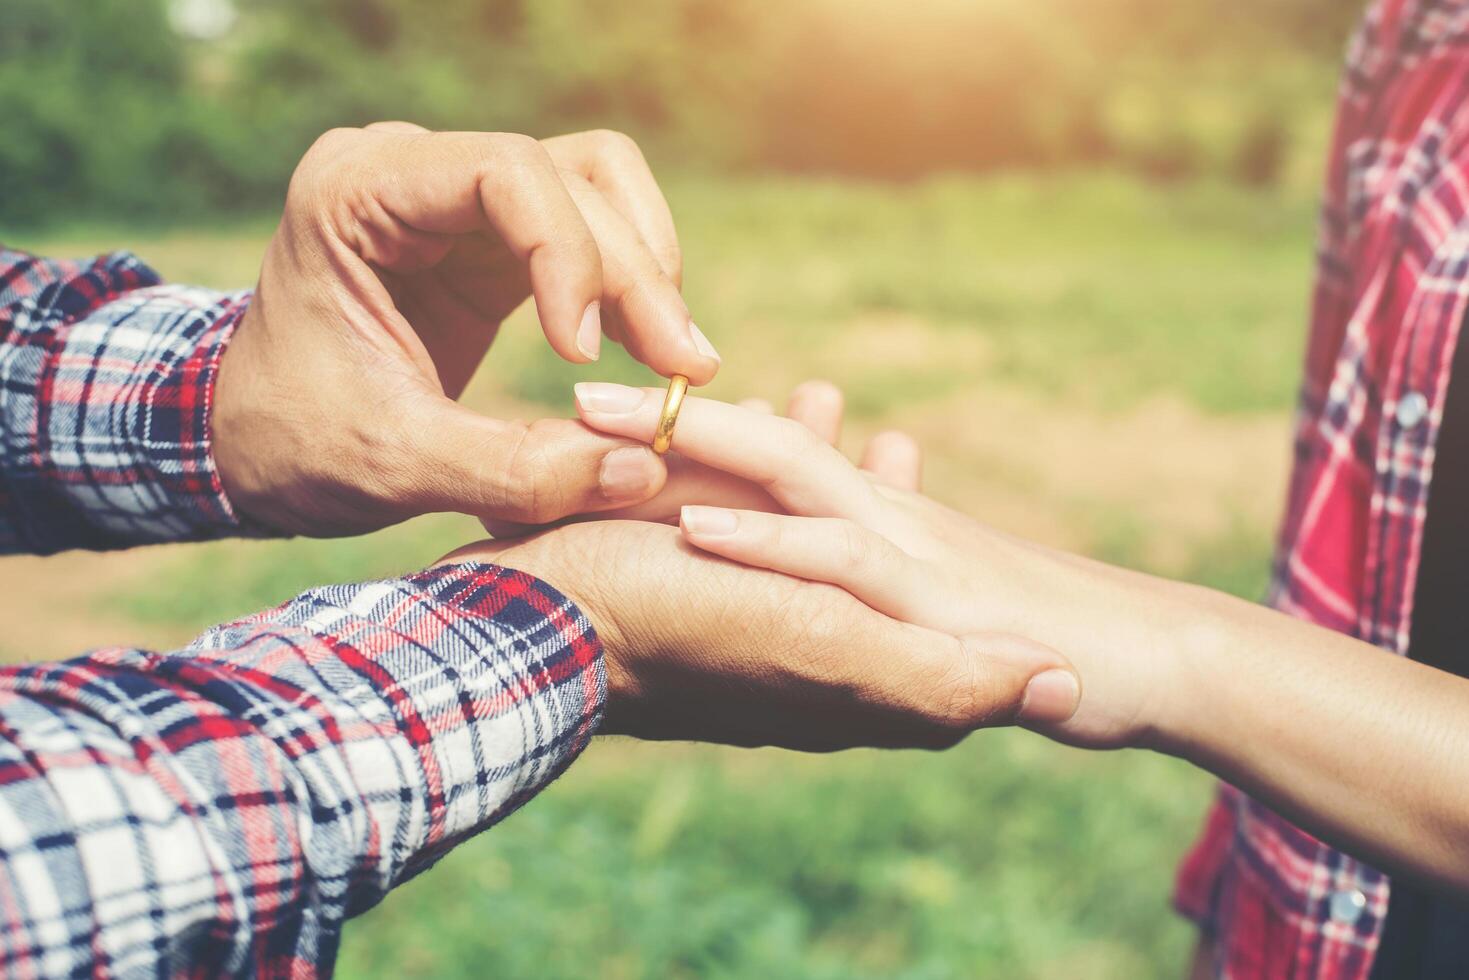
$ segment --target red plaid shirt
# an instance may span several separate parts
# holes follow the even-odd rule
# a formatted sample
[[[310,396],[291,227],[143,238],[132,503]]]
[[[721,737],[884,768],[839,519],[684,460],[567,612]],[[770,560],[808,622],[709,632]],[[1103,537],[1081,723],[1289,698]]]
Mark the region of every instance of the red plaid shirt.
[[[1277,556],[1271,601],[1276,608],[1403,655],[1407,651],[1415,581],[1438,431],[1456,344],[1469,302],[1469,4],[1460,0],[1378,0],[1353,43],[1342,89],[1322,223],[1319,272],[1296,439],[1296,463]],[[1217,939],[1216,973],[1226,977],[1362,980],[1368,976],[1388,905],[1389,882],[1381,872],[1327,846],[1232,787],[1223,788],[1200,841],[1181,868],[1176,903]]]
[[[600,644],[574,604],[543,582],[494,566],[465,563],[388,581],[314,589],[272,611],[210,630],[184,650],[166,653],[112,647],[63,663],[0,669],[0,972],[7,976],[330,975],[344,919],[365,910],[460,841],[498,821],[556,777],[584,746],[599,718],[605,688]],[[42,551],[223,535],[239,530],[209,453],[208,409],[217,362],[248,296],[162,285],[151,271],[126,254],[84,263],[49,262],[0,249],[0,551]]]

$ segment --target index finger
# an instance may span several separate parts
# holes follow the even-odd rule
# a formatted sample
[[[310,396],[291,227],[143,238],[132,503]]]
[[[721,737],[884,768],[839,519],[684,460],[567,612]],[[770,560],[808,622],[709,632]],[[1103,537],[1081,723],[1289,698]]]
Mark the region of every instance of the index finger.
[[[611,303],[607,312],[620,322],[619,340],[635,358],[666,377],[682,373],[695,385],[708,384],[720,366],[719,356],[693,322],[678,288],[666,277],[640,236],[588,180],[568,172],[563,180],[599,245],[603,261],[604,298]]]
[[[670,447],[683,456],[759,485],[793,515],[844,517],[874,529],[880,525],[884,502],[872,485],[841,453],[801,423],[705,398],[685,397]],[[603,383],[582,383],[575,386],[577,410],[583,422],[601,432],[652,442],[661,412],[664,390]]]
[[[527,266],[539,318],[552,347],[566,360],[582,363],[595,359],[578,348],[578,332],[590,321],[598,321],[603,285],[601,255],[596,240],[546,151],[535,139],[512,134],[432,133],[382,127],[370,132],[369,153],[345,174],[331,174],[328,178],[347,184],[360,183],[371,205],[412,229],[433,234],[493,233]]]
[[[671,210],[637,143],[624,134],[609,130],[598,130],[554,137],[541,142],[559,167],[579,174],[591,183],[632,226],[653,255],[664,274],[677,286],[681,284],[682,255]]]

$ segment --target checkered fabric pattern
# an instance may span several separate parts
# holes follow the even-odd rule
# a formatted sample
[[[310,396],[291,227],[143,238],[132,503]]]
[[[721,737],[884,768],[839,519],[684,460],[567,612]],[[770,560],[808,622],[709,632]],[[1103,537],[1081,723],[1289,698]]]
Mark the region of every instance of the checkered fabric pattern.
[[[1394,655],[1405,654],[1437,437],[1456,343],[1469,305],[1469,4],[1461,0],[1377,0],[1351,46],[1340,102],[1321,231],[1318,279],[1296,439],[1296,462],[1277,557],[1270,601],[1282,611],[1365,640]],[[1382,873],[1325,845],[1237,790],[1225,786],[1199,841],[1180,871],[1177,905],[1217,938],[1216,974],[1223,977],[1362,980],[1368,976],[1387,910],[1390,883]]]
[[[331,974],[342,924],[466,838],[501,819],[555,778],[584,746],[599,721],[606,687],[600,643],[581,611],[551,587],[520,572],[464,563],[389,581],[315,589],[273,611],[211,630],[182,652],[104,649],[73,661],[0,669],[0,976],[311,976]],[[52,262],[0,249],[0,551],[49,551],[221,535],[239,530],[209,454],[208,411],[217,362],[248,297],[166,285],[133,257],[120,253],[85,263]]]
[[[238,524],[221,487],[209,447],[208,404],[219,359],[249,295],[161,284],[157,275],[131,255],[118,253],[87,262],[58,262],[0,249],[0,551],[46,553],[77,547],[100,549],[154,541],[204,538],[238,532]]]
[[[598,640],[588,622],[568,600],[538,580],[493,566],[469,564],[430,570],[405,579],[316,589],[271,612],[213,629],[178,654],[107,648],[71,662],[0,670],[0,974],[47,976],[309,976],[330,975],[344,920],[373,906],[389,889],[429,866],[456,843],[498,821],[554,779],[584,746],[598,722],[604,687]]]

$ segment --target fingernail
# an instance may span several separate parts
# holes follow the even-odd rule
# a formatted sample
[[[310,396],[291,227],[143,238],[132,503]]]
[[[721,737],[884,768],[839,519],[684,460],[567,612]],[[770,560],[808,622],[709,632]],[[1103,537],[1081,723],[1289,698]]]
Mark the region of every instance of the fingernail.
[[[623,499],[644,494],[653,484],[656,461],[656,457],[648,448],[628,447],[611,451],[603,460],[599,475],[599,485],[604,495],[610,499]]]
[[[702,355],[716,361],[721,361],[720,356],[712,344],[696,324],[691,321],[689,325],[689,331],[696,350]]]
[[[1031,679],[1025,690],[1019,715],[1020,721],[1032,723],[1057,723],[1066,721],[1077,711],[1080,695],[1079,685],[1074,674],[1067,670],[1053,669],[1041,673]]]
[[[608,414],[626,414],[636,410],[642,403],[645,394],[639,389],[618,384],[597,382],[583,382],[574,385],[575,398],[579,406],[588,412]]]
[[[590,360],[594,361],[599,358],[602,332],[600,317],[600,303],[594,300],[585,310],[576,337],[576,345],[579,351]]]
[[[681,510],[681,525],[688,532],[696,535],[708,537],[721,537],[731,535],[738,529],[738,516],[728,509],[700,506],[683,506]]]

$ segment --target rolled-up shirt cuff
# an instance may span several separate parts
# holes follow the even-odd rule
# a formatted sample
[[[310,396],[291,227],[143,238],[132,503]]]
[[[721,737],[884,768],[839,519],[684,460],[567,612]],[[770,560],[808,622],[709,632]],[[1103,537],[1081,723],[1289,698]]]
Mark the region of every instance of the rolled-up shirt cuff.
[[[114,253],[85,264],[56,262],[1,252],[23,288],[10,287],[0,326],[9,325],[0,348],[0,378],[7,393],[0,419],[5,436],[0,462],[0,550],[48,553],[71,548],[107,549],[142,543],[212,538],[247,532],[224,492],[211,448],[210,419],[220,359],[252,296],[248,291],[226,292],[160,283],[157,274],[129,253]]]
[[[331,748],[332,757],[347,761],[352,798],[372,810],[382,852],[352,856],[370,862],[384,889],[428,866],[456,843],[504,817],[549,784],[581,752],[600,723],[606,690],[602,645],[590,621],[573,601],[545,582],[521,572],[489,564],[465,563],[435,567],[400,579],[316,588],[273,611],[204,633],[185,653],[206,661],[216,649],[232,670],[268,669],[273,683],[312,694],[317,710],[348,742]],[[312,788],[313,807],[332,809],[343,786],[334,779]],[[259,641],[263,633],[283,641],[299,631],[312,635],[319,644],[293,644],[292,656],[283,657],[276,640]]]
[[[213,455],[210,422],[219,363],[250,298],[249,292],[221,293],[190,287],[162,285],[132,292],[71,327],[57,369],[59,390],[68,394],[50,405],[45,445],[50,467],[63,494],[83,512],[106,545],[211,538],[241,533],[242,525],[224,490]]]
[[[181,962],[197,975],[329,975],[343,920],[364,910],[468,836],[494,824],[551,782],[577,756],[599,724],[605,691],[602,649],[592,625],[570,599],[528,574],[471,562],[431,569],[404,578],[313,589],[272,610],[209,630],[187,648],[170,653],[111,647],[71,661],[0,669],[0,770],[0,813],[7,814],[6,869],[0,876],[0,970],[42,964],[55,975],[87,973],[101,955],[115,972],[150,976],[177,973]]]

